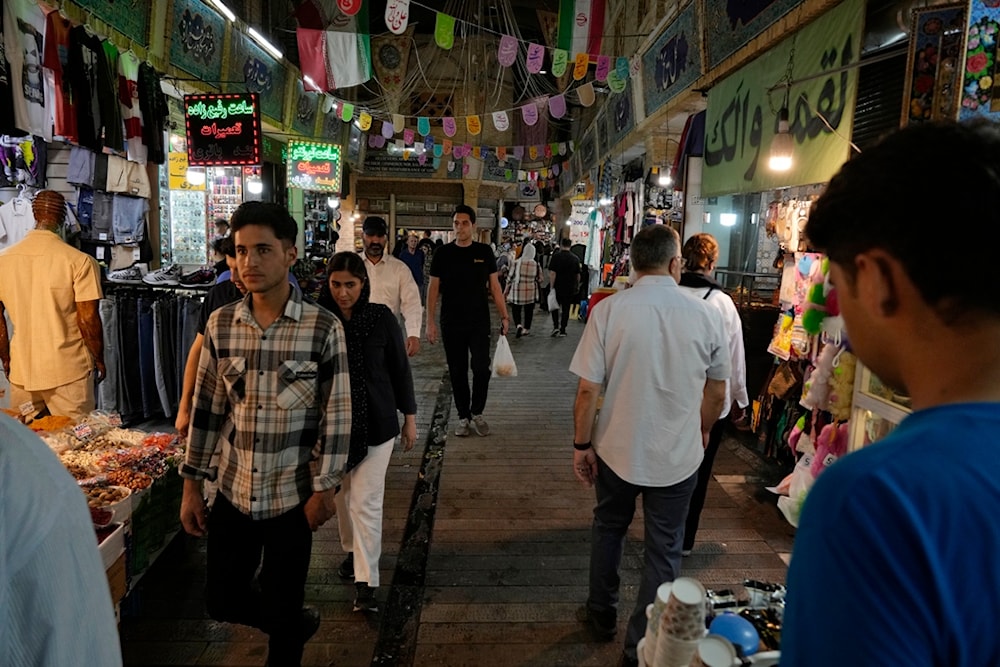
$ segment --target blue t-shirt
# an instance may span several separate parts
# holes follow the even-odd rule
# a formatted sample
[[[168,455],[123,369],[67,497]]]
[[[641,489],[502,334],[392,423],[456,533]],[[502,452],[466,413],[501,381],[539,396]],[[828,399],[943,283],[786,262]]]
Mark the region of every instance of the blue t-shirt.
[[[824,472],[806,498],[788,574],[788,596],[782,632],[781,666],[904,666],[980,667],[1000,665],[1000,448],[1000,403],[968,403],[929,408],[909,416],[886,439],[843,458]]]

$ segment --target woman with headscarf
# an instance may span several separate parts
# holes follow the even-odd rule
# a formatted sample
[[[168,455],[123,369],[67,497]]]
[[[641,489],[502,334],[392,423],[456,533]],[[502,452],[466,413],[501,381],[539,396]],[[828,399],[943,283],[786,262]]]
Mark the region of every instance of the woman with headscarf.
[[[355,580],[356,592],[354,611],[374,612],[378,611],[376,591],[379,585],[379,560],[381,553],[382,521],[385,479],[395,437],[400,434],[405,452],[413,448],[416,438],[416,404],[411,373],[402,332],[396,319],[388,307],[370,302],[370,286],[364,262],[357,253],[341,252],[332,256],[327,268],[327,280],[318,302],[339,317],[345,327],[352,402],[352,430],[346,472],[336,503],[341,543],[348,556],[337,570],[342,578]],[[397,410],[405,416],[401,432]]]
[[[539,268],[535,260],[536,248],[532,243],[526,243],[521,256],[514,264],[513,272],[506,289],[507,300],[512,304],[513,319],[516,326],[516,337],[519,338],[525,335],[529,335],[533,316],[534,305],[538,298],[539,290]],[[524,316],[524,324],[522,327],[522,308]]]

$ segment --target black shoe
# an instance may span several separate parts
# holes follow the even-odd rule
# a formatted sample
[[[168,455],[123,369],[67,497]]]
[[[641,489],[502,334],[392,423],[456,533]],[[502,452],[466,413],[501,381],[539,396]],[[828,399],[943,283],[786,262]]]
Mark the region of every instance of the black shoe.
[[[353,553],[349,552],[344,560],[338,568],[337,573],[340,578],[347,580],[354,580],[355,576],[354,571],[354,566]]]
[[[552,333],[549,336],[554,338],[559,336],[559,330],[557,329],[553,329]]]
[[[303,642],[307,642],[318,630],[320,623],[320,615],[317,609],[311,606],[307,606],[302,609],[301,616],[302,637]]]
[[[517,325],[516,334],[516,338],[521,338],[523,334],[523,328],[521,325]]]
[[[356,599],[354,600],[353,609],[355,612],[360,611],[373,613],[378,611],[378,604],[375,595],[375,588],[370,587],[364,582],[356,582]]]
[[[566,331],[564,330],[560,330],[558,333],[558,337],[566,337],[567,335]]]
[[[577,609],[576,616],[577,620],[588,625],[596,637],[601,641],[608,641],[612,639],[616,633],[617,629],[617,623],[616,612],[612,611],[598,612],[590,609],[584,605]]]

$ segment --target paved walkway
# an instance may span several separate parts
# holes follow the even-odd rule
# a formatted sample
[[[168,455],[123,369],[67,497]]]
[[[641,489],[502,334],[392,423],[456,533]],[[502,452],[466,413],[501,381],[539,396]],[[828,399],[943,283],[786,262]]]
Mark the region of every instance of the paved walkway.
[[[519,377],[492,380],[486,415],[493,431],[489,437],[454,437],[455,420],[441,346],[424,345],[414,363],[420,445],[409,453],[395,452],[388,472],[379,596],[382,612],[373,619],[351,611],[354,586],[337,578],[335,570],[343,556],[334,520],[316,534],[305,600],[322,611],[321,628],[306,647],[304,665],[353,667],[373,665],[456,666],[615,665],[620,654],[625,622],[634,602],[642,562],[641,513],[633,523],[623,565],[619,636],[611,643],[597,643],[573,617],[586,595],[593,491],[582,488],[571,472],[572,406],[576,382],[567,369],[584,324],[571,321],[568,338],[549,339],[548,313],[537,312],[532,336],[510,340],[518,367]],[[139,584],[121,626],[127,665],[220,665],[260,667],[266,659],[266,637],[253,629],[214,622],[204,612],[204,542],[181,535]],[[777,474],[731,437],[720,447],[694,553],[684,560],[684,575],[696,577],[710,588],[734,588],[746,578],[783,582],[793,533],[779,515],[764,486],[775,483]]]

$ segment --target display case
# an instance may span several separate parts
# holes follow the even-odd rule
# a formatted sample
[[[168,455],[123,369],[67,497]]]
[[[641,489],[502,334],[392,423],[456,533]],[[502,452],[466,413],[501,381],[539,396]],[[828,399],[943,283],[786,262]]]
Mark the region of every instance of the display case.
[[[850,433],[849,450],[854,451],[883,438],[897,426],[910,412],[910,399],[882,383],[880,379],[859,361],[857,368],[853,399]]]
[[[170,261],[175,264],[199,266],[208,262],[208,248],[205,192],[197,190],[170,190],[170,197]]]
[[[207,169],[207,179],[206,183],[208,220],[213,221],[219,218],[229,220],[236,209],[244,201],[242,168],[238,167],[212,167]]]

